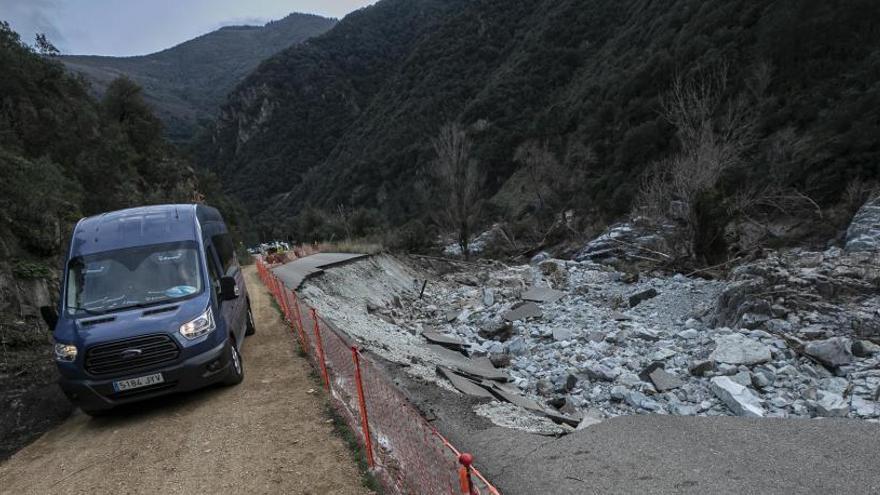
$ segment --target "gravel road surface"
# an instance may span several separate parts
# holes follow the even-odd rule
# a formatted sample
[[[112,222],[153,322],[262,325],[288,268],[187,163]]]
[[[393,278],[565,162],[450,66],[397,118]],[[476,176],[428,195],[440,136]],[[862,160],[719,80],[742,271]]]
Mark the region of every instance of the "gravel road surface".
[[[324,400],[320,386],[310,378],[308,362],[296,356],[293,344],[252,266],[245,269],[258,331],[243,346],[245,381],[232,388],[217,388],[151,401],[104,418],[93,419],[80,412],[0,465],[0,494],[49,493],[79,494],[126,493],[245,493],[366,494],[358,469],[342,440],[335,436],[323,413]]]

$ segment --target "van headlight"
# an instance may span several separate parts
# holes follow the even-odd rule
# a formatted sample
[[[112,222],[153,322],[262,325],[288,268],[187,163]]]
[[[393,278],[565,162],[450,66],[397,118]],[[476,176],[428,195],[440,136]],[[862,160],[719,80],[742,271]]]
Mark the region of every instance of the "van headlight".
[[[72,362],[75,360],[77,353],[77,349],[75,345],[59,343],[57,341],[54,346],[54,356],[56,361],[63,362]]]
[[[181,335],[190,340],[198,338],[211,332],[216,329],[216,327],[212,309],[209,307],[206,311],[187,323],[181,325],[180,330]]]

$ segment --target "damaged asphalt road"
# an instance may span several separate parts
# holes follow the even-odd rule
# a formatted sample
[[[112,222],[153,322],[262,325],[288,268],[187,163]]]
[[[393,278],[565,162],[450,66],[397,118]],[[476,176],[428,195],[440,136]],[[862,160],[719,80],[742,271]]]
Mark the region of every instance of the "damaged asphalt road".
[[[494,291],[481,290],[472,270],[445,274],[444,281],[459,282],[450,292],[440,281],[429,282],[424,301],[417,300],[423,274],[390,257],[380,256],[327,271],[304,286],[301,294],[363,346],[388,361],[388,367],[414,404],[455,444],[476,455],[477,465],[505,494],[554,493],[877,493],[880,481],[873,453],[880,438],[880,430],[872,420],[743,418],[724,400],[724,392],[712,392],[713,381],[772,397],[801,389],[812,394],[811,382],[830,390],[844,378],[825,375],[812,361],[786,350],[787,342],[759,330],[736,331],[709,326],[711,311],[722,288],[719,283],[677,278],[630,283],[614,281],[614,273],[587,265],[572,265],[570,295],[552,303],[540,303],[541,316],[530,314],[505,326],[503,314],[533,303],[520,297],[534,282],[529,267],[492,271]],[[571,390],[589,407],[574,411],[583,414],[584,429],[577,430],[528,413],[527,409],[485,397],[474,387],[474,397],[455,391],[477,383],[498,399],[497,386],[511,393],[510,402],[546,400],[542,408],[554,407],[558,393],[554,386],[543,397],[537,386],[552,373],[553,351],[563,352],[576,336],[580,348],[609,353],[610,359],[583,360],[585,388]],[[509,378],[487,381],[474,373],[460,373],[449,382],[443,356],[468,359],[450,348],[465,348],[474,365],[493,364]],[[855,393],[872,386],[873,374],[860,371],[874,365],[877,355],[852,360],[835,372],[849,375]],[[776,370],[783,371],[774,386],[742,385],[742,376],[763,378],[768,354]],[[774,414],[796,416],[804,410],[769,400],[761,405]],[[687,402],[698,405],[702,417],[672,416]],[[480,325],[486,307],[491,307],[491,325]],[[627,394],[618,399],[605,394],[620,386]],[[542,317],[569,324],[540,326]],[[462,302],[455,307],[437,304],[440,298]],[[822,407],[821,396],[799,400]],[[661,406],[653,415],[645,407],[651,400]],[[567,308],[566,303],[585,299],[589,304]],[[627,299],[651,288],[657,291],[632,300]],[[535,352],[548,352],[548,360],[534,359]],[[629,338],[617,341],[607,339],[616,332]],[[456,384],[461,374],[473,378]],[[492,352],[500,341],[502,353]],[[495,357],[506,354],[512,363]],[[543,276],[558,278],[559,271]],[[682,392],[685,379],[691,387]]]
[[[643,415],[617,417],[558,439],[551,439],[498,427],[471,433],[465,445],[473,450],[484,472],[489,473],[505,494],[552,493],[556,494],[667,493],[755,494],[776,493],[826,494],[832,493],[871,494],[880,492],[880,474],[877,469],[876,452],[880,434],[876,425],[852,420],[810,420],[754,419],[728,417],[702,418]]]

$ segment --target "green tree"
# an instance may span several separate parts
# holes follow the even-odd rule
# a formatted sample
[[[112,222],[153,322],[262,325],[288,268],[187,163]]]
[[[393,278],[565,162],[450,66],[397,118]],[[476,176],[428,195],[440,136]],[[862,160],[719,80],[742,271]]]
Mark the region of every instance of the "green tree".
[[[60,55],[60,51],[48,40],[47,36],[43,33],[37,33],[35,37],[35,45],[37,50],[41,55],[46,56],[52,57]]]
[[[161,135],[162,129],[161,123],[144,100],[141,87],[125,76],[122,76],[113,81],[108,87],[101,104],[105,115],[112,121],[118,123],[132,146],[138,153],[145,154],[155,150],[156,146],[162,143]]]

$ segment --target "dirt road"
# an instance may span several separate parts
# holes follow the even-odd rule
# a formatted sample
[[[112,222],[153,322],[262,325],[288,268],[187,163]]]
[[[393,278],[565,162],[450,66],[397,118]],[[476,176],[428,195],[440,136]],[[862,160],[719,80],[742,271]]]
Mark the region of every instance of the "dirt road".
[[[244,344],[245,381],[233,388],[217,388],[155,401],[107,418],[93,419],[78,412],[73,417],[0,465],[0,494],[45,493],[187,493],[252,493],[369,494],[343,441],[334,435],[323,414],[323,399],[318,385],[310,379],[307,361],[296,356],[293,345],[252,266],[245,270],[258,330]]]

